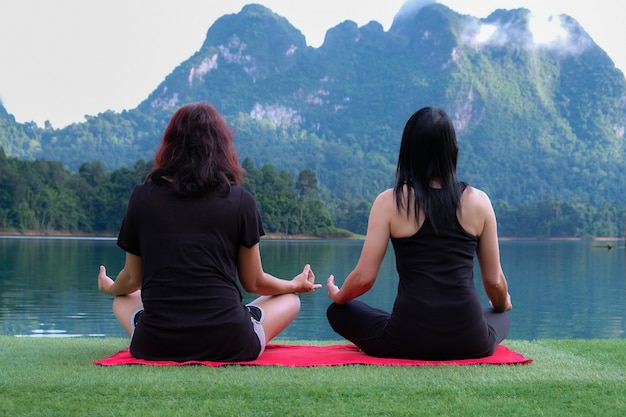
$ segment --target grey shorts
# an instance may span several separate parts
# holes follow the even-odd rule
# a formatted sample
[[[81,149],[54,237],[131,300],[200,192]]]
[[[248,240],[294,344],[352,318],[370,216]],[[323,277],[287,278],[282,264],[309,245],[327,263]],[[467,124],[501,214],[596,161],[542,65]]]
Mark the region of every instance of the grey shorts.
[[[259,354],[257,358],[261,356],[264,352],[266,345],[266,339],[265,335],[264,330],[261,324],[263,322],[265,314],[262,308],[258,306],[254,305],[247,305],[248,310],[254,309],[258,309],[256,312],[250,311],[251,321],[252,321],[254,330],[257,336],[260,343],[261,347]]]
[[[254,331],[260,343],[261,347],[258,357],[262,355],[265,349],[266,345],[266,339],[265,335],[264,330],[261,324],[264,319],[265,313],[259,306],[255,306],[258,310],[254,315],[251,311],[250,315],[251,321],[253,325]],[[131,328],[134,330],[139,319],[143,313],[144,309],[140,308],[135,311],[131,316]],[[260,310],[260,318],[259,316],[259,312]]]
[[[145,308],[138,308],[131,316],[131,327],[133,332],[139,319],[143,313],[144,309]]]

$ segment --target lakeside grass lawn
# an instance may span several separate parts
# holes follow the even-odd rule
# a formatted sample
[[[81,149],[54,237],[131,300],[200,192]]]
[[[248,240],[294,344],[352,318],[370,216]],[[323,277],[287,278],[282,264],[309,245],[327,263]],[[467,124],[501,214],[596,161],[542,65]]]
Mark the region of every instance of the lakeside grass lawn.
[[[532,364],[515,366],[458,366],[394,367],[356,365],[306,368],[239,366],[212,367],[198,366],[172,367],[132,366],[104,367],[93,365],[91,361],[108,356],[127,346],[129,340],[116,338],[20,338],[0,335],[0,416],[229,416],[516,416],[626,416],[626,339],[505,341],[507,346],[533,359]]]

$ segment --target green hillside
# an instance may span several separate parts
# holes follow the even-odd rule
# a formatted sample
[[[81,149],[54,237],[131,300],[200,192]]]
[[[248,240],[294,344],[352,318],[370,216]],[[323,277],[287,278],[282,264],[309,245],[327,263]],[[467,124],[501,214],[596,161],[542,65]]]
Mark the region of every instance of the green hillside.
[[[303,35],[285,19],[260,5],[245,6],[240,13],[221,17],[209,28],[205,41],[194,55],[179,65],[136,109],[119,113],[108,111],[62,129],[17,123],[5,109],[0,107],[0,144],[9,158],[59,160],[73,173],[84,163],[100,162],[109,171],[151,160],[163,129],[174,109],[186,102],[203,100],[214,103],[233,127],[240,159],[247,159],[256,167],[270,166],[295,178],[305,169],[314,172],[318,181],[317,196],[326,204],[336,226],[349,228],[348,223],[363,223],[362,215],[357,219],[349,218],[355,207],[367,206],[376,194],[393,183],[397,151],[404,123],[417,108],[429,105],[444,107],[454,119],[460,144],[459,177],[488,192],[498,208],[498,216],[507,220],[500,228],[509,235],[622,235],[626,160],[624,141],[626,121],[626,78],[577,22],[566,16],[560,16],[568,37],[552,44],[534,45],[528,23],[530,14],[526,9],[498,10],[484,20],[459,14],[440,4],[431,4],[412,14],[398,15],[388,32],[376,21],[361,27],[348,20],[328,30],[324,44],[317,49],[307,46]],[[515,218],[525,213],[531,219],[545,212],[546,224],[526,225],[523,231]],[[478,37],[482,27],[494,30],[489,39]]]

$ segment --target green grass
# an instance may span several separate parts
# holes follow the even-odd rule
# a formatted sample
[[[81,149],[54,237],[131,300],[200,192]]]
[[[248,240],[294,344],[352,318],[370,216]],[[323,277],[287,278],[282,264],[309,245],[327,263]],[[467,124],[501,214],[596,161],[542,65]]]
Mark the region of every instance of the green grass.
[[[353,366],[303,368],[230,366],[216,368],[200,366],[174,367],[130,366],[103,367],[92,365],[92,361],[112,354],[127,345],[128,339],[37,339],[0,336],[0,416],[229,416],[421,416],[626,416],[626,339],[507,341],[506,345],[535,360],[532,364],[517,366],[461,366],[405,367]]]

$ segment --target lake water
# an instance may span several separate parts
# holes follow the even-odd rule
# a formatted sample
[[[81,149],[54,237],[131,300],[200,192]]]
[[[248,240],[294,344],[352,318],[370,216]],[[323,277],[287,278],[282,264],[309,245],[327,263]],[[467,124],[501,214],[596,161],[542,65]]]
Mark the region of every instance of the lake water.
[[[601,248],[588,241],[508,241],[501,241],[501,256],[514,307],[510,314],[512,321],[510,339],[531,340],[545,338],[565,339],[624,338],[626,326],[626,252],[623,241],[601,243],[611,245],[611,249]],[[112,298],[97,292],[98,265],[105,264],[110,276],[115,276],[123,264],[124,254],[116,245],[114,239],[36,238],[1,237],[0,242],[0,334],[36,337],[125,337],[111,310]],[[318,280],[323,283],[329,274],[334,274],[340,284],[355,265],[362,245],[362,241],[282,241],[262,240],[261,251],[265,270],[277,276],[289,278],[299,272],[305,263],[311,263]],[[314,293],[301,295],[302,308],[297,320],[278,338],[296,340],[334,340],[338,338],[326,322],[325,311],[329,302],[324,288]],[[375,287],[361,299],[378,307],[390,310],[396,293],[397,280],[393,252],[390,246]],[[487,302],[480,287],[478,268],[475,280],[486,306]],[[246,294],[246,301],[253,298]]]

